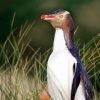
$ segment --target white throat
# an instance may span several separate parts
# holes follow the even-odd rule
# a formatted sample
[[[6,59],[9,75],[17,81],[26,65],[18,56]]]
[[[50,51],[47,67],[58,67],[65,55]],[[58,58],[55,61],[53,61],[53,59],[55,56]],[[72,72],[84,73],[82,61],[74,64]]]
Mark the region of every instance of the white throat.
[[[66,43],[64,38],[64,34],[62,29],[57,28],[55,32],[55,34],[53,46],[53,50],[54,50],[58,51],[66,48]]]

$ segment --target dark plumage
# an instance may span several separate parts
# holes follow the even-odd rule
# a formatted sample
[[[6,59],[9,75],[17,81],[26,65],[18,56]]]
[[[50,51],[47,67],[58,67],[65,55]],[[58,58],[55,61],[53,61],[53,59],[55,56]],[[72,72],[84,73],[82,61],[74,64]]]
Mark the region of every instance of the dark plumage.
[[[82,65],[80,59],[80,58],[78,54],[77,50],[73,45],[71,46],[69,47],[71,48],[68,48],[71,53],[76,59],[77,61],[75,74],[73,80],[71,94],[71,100],[74,100],[75,95],[77,91],[78,86],[79,86],[81,80],[83,83],[84,91],[86,99],[87,100],[93,100],[93,94],[92,85],[88,75],[86,71]]]
[[[56,14],[65,12],[66,10],[61,9],[57,9],[57,10],[52,11],[47,14]]]

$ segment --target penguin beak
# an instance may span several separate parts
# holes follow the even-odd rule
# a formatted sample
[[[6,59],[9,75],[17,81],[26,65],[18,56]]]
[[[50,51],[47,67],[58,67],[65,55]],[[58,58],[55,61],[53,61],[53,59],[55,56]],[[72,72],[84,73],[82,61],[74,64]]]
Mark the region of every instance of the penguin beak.
[[[41,15],[41,19],[44,20],[50,21],[51,20],[55,20],[55,16],[53,15]]]

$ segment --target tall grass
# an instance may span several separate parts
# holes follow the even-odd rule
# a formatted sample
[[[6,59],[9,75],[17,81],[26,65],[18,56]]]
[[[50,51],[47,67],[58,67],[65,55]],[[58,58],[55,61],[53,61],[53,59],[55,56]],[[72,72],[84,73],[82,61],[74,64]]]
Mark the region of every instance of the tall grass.
[[[40,49],[34,50],[34,48],[30,45],[31,39],[29,34],[31,29],[33,26],[33,24],[26,24],[22,26],[21,27],[19,32],[13,30],[12,29],[10,34],[6,40],[3,45],[0,45],[0,100],[39,100],[39,93],[41,92],[45,85],[47,80],[46,77],[46,65],[48,57],[51,51],[51,49],[49,49],[45,52],[43,53],[39,53]],[[85,66],[92,81],[95,96],[94,97],[95,100],[100,100],[99,92],[98,93],[97,90],[99,91],[100,88],[99,81],[100,83],[100,43],[99,36],[97,36],[92,39],[80,49],[80,47],[78,47],[82,62],[84,66]]]

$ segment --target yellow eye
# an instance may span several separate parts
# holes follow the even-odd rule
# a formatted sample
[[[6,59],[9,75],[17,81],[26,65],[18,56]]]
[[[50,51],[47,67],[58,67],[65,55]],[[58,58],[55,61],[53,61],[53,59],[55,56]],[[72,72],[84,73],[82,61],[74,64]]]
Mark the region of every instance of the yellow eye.
[[[60,18],[63,18],[63,15],[59,15]]]

